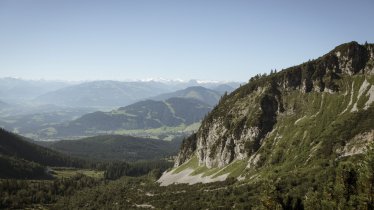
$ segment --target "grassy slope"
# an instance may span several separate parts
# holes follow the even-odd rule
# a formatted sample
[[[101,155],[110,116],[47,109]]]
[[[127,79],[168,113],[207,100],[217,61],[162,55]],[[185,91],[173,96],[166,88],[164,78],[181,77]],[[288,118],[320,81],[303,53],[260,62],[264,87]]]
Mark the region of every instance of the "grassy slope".
[[[81,174],[86,176],[89,177],[100,179],[104,177],[104,171],[101,171],[89,169],[82,169],[72,168],[58,167],[54,167],[52,168],[54,177],[61,179],[64,178],[68,178],[76,176]]]
[[[328,93],[311,92],[306,94],[297,90],[289,92],[282,97],[286,110],[293,110],[293,113],[285,113],[278,116],[276,125],[271,133],[267,136],[258,153],[260,170],[256,169],[244,169],[247,165],[247,160],[241,160],[235,161],[223,168],[215,168],[209,169],[204,166],[198,166],[197,158],[193,157],[191,160],[177,168],[172,172],[177,173],[189,168],[196,170],[191,175],[203,173],[203,176],[211,175],[216,176],[222,175],[226,173],[233,177],[238,177],[242,174],[247,174],[247,178],[252,177],[253,175],[265,177],[277,171],[277,173],[286,173],[290,171],[302,171],[306,173],[314,172],[318,174],[322,168],[329,165],[329,160],[338,158],[337,150],[342,147],[351,139],[356,135],[373,129],[374,121],[374,107],[372,106],[366,110],[362,110],[368,98],[367,93],[370,87],[369,85],[358,98],[360,88],[365,80],[374,86],[374,76],[360,76],[346,77],[339,81],[342,88],[340,92],[332,94]],[[359,112],[350,112],[356,102]]]

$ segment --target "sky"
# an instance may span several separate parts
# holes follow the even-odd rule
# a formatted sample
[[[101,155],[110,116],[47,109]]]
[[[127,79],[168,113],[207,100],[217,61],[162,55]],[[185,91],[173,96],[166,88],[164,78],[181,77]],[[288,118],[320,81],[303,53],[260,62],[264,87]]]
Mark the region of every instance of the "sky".
[[[318,0],[314,1],[292,0],[265,0],[261,1],[243,0],[83,0],[0,0],[0,77],[12,77],[28,79],[67,80],[118,80],[158,78],[187,80],[191,79],[229,81],[247,81],[252,76],[275,69],[280,70],[321,56],[340,44],[352,41],[374,43],[374,0]]]

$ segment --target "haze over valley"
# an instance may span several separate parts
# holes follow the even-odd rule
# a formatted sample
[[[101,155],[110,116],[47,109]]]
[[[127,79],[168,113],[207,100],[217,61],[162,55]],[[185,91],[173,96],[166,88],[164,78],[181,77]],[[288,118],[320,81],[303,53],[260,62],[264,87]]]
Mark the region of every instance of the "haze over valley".
[[[71,84],[67,82],[39,81],[32,81],[9,78],[3,78],[2,89],[13,96],[12,98],[5,94],[0,94],[1,101],[0,114],[1,118],[0,125],[6,129],[25,136],[40,140],[54,140],[63,138],[67,139],[104,134],[128,134],[158,137],[162,135],[170,139],[176,135],[181,136],[196,131],[199,123],[206,114],[216,105],[223,94],[230,92],[241,84],[237,82],[200,82],[193,80],[187,82],[177,81],[170,82],[146,81],[129,82],[111,81],[100,81],[84,82],[77,84]],[[30,89],[30,94],[24,93]]]

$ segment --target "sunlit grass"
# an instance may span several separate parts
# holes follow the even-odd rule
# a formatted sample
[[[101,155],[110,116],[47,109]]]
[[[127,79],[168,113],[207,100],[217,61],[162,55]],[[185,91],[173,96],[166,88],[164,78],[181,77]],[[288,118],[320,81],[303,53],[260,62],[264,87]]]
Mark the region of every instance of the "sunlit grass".
[[[52,168],[54,177],[59,178],[67,178],[72,177],[79,174],[82,174],[89,177],[96,178],[104,178],[104,171],[93,170],[89,169],[83,169],[69,168],[61,167],[63,168],[58,167],[54,168]]]
[[[173,174],[179,173],[187,169],[197,169],[199,167],[198,164],[198,158],[195,156],[194,155],[191,159],[175,169],[174,168]]]

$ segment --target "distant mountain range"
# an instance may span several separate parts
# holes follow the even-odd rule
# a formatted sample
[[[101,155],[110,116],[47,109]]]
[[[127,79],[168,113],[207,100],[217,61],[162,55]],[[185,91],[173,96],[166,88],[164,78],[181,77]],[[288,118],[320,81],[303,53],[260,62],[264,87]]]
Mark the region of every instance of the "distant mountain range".
[[[169,86],[173,87],[174,90],[178,90],[188,88],[188,87],[199,86],[218,91],[219,93],[220,86],[224,86],[229,87],[229,90],[231,89],[233,90],[239,87],[242,83],[243,82],[239,82],[219,81],[211,81],[197,80],[193,79],[188,81],[174,80],[154,79],[150,80],[147,81],[149,81],[160,82]],[[223,91],[227,91],[230,92],[232,91],[225,90]]]
[[[52,104],[79,107],[107,107],[124,106],[135,102],[141,99],[153,96],[171,91],[171,88],[162,83],[156,82],[131,82],[109,81],[93,81],[67,87],[51,92],[47,93],[36,98],[33,102],[48,104]]]
[[[49,92],[37,97],[33,101],[12,104],[0,103],[0,126],[7,129],[34,139],[77,138],[101,134],[126,134],[147,137],[172,139],[177,136],[194,131],[198,127],[193,123],[198,123],[218,102],[223,92],[231,92],[236,83],[202,83],[194,80],[187,82],[171,82],[139,81],[135,82],[101,81],[85,82],[80,84],[68,85],[60,89]],[[200,84],[211,87],[212,89],[200,86],[188,87],[194,84]],[[158,131],[153,130],[149,136],[149,129],[158,129],[164,128]],[[187,86],[187,88],[173,91],[177,88]],[[18,83],[27,83],[27,81],[21,82],[15,79]],[[39,84],[37,80],[32,82]]]
[[[162,94],[194,86],[201,86],[222,93],[226,91],[230,92],[241,84],[237,82],[224,82],[204,81],[192,80],[188,81],[168,80],[129,81],[115,81],[107,80],[72,82],[62,81],[36,80],[28,80],[6,77],[8,78],[0,78],[0,100],[10,104],[22,105],[25,109],[25,105],[41,105],[52,104],[58,106],[83,107],[97,108],[101,110],[117,108],[123,106]]]
[[[38,132],[39,137],[44,138],[83,136],[91,136],[99,134],[117,133],[123,130],[139,130],[154,129],[164,127],[176,127],[182,125],[189,125],[200,121],[213,107],[198,100],[191,98],[179,98],[175,97],[162,101],[146,100],[108,112],[97,112],[86,114],[79,118],[70,122],[53,126],[49,126],[44,128]]]
[[[224,94],[225,92],[230,93],[236,89],[236,88],[240,86],[237,84],[232,84],[232,86],[231,86],[228,84],[222,84],[220,85],[219,85],[213,88],[213,90],[214,90],[220,93],[220,94]]]
[[[58,81],[34,80],[27,80],[12,78],[0,78],[0,99],[9,102],[15,103],[25,102],[33,99],[36,97],[46,93],[52,91],[71,85],[72,84],[68,82]]]
[[[54,107],[48,112],[49,106],[47,105],[39,108],[45,107],[45,112],[41,111],[36,113],[22,113],[21,111],[19,115],[12,115],[8,116],[9,112],[18,110],[15,108],[11,110],[6,109],[0,112],[2,114],[0,122],[0,127],[4,128],[11,131],[21,134],[30,138],[38,138],[36,132],[46,126],[50,125],[54,125],[71,121],[85,114],[95,111],[95,110],[87,108],[71,108],[67,107],[63,108]]]
[[[204,87],[198,86],[192,86],[194,87],[189,87],[185,89],[176,91],[175,92],[162,94],[151,98],[151,99],[156,100],[166,100],[170,98],[176,97],[183,98],[190,98],[195,99],[210,105],[213,106],[217,104],[222,94],[221,93]]]
[[[153,81],[119,82],[121,81],[99,81],[87,82],[80,84],[70,86],[47,93],[40,96],[33,100],[34,103],[43,104],[53,104],[62,106],[81,107],[96,107],[100,108],[104,107],[119,107],[124,106],[149,98],[159,96],[158,100],[164,100],[171,97],[184,97],[183,92],[178,92],[175,96],[173,95],[168,96],[168,93],[178,90],[199,85],[201,89],[202,87],[209,88],[211,92],[217,87],[216,93],[211,93],[211,95],[221,95],[224,91],[231,92],[235,87],[239,86],[239,83],[205,83],[201,84],[196,81],[192,80],[188,82],[172,82],[165,83]],[[209,99],[211,103],[214,99]],[[212,98],[217,96],[208,96]],[[167,94],[165,95],[160,95],[161,94]]]

